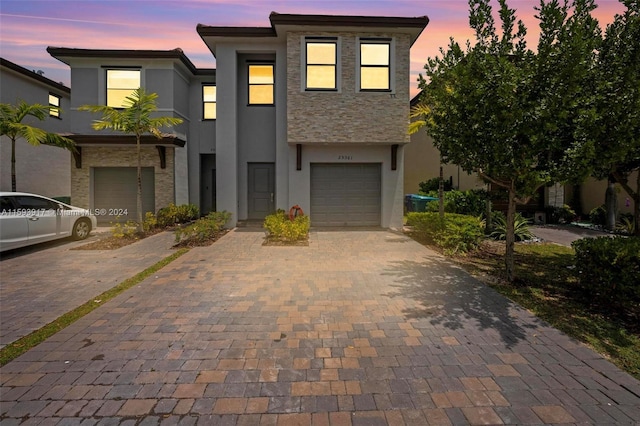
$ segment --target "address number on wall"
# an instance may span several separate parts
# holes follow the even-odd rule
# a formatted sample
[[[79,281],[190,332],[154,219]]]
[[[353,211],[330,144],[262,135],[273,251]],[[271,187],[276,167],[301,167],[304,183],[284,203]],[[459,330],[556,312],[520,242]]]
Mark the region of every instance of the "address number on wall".
[[[338,155],[338,160],[353,160],[353,157],[350,155]]]

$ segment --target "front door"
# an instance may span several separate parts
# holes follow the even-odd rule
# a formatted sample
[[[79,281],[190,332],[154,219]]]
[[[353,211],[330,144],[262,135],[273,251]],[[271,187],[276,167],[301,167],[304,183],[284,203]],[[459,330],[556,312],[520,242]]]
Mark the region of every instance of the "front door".
[[[275,167],[274,163],[248,163],[248,219],[253,220],[262,220],[268,215],[274,212],[275,188]]]

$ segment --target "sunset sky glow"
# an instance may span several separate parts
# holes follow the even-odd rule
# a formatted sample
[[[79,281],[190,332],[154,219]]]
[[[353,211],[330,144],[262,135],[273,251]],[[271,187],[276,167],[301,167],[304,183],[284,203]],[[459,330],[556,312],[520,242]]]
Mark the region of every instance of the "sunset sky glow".
[[[0,0],[0,56],[31,70],[42,70],[48,78],[69,85],[70,76],[69,67],[53,58],[45,50],[47,46],[100,49],[150,49],[167,50],[179,47],[197,67],[215,68],[215,59],[196,32],[196,24],[219,26],[271,26],[268,17],[271,11],[282,13],[307,14],[395,16],[410,17],[428,15],[430,23],[413,46],[411,53],[411,95],[417,92],[417,76],[422,70],[427,58],[437,56],[441,47],[446,47],[451,36],[462,43],[474,36],[468,25],[468,2],[464,0],[347,0],[341,1],[273,0],[76,0]],[[517,10],[517,15],[527,26],[529,47],[535,49],[539,33],[534,7],[540,3],[536,0],[509,0],[508,5]],[[618,0],[597,0],[598,8],[594,14],[603,29],[612,21],[616,13],[620,13],[625,9]],[[497,0],[492,5],[497,9]]]

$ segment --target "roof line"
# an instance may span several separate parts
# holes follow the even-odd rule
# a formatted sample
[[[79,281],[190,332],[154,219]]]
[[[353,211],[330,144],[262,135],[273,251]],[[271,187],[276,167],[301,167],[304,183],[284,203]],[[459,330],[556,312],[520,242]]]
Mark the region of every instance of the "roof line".
[[[0,57],[0,65],[8,68],[23,75],[55,88],[66,93],[70,93],[71,89],[61,83],[54,81],[35,72],[14,63],[6,59]]]
[[[118,49],[114,50],[110,49],[88,49],[70,48],[49,46],[46,50],[53,57],[68,65],[70,64],[63,59],[66,57],[105,58],[131,58],[133,59],[140,58],[144,59],[149,58],[153,59],[158,58],[178,59],[194,74],[198,71],[195,66],[184,53],[182,49],[178,48],[170,50],[126,50]]]

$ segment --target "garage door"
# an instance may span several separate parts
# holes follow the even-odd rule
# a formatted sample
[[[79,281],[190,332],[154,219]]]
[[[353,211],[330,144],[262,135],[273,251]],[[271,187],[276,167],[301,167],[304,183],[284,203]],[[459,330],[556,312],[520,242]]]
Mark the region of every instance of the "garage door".
[[[137,169],[133,167],[116,168],[106,167],[104,168],[94,168],[94,211],[102,211],[97,217],[99,223],[104,224],[117,221],[137,220]],[[142,197],[143,213],[149,211],[155,212],[155,202],[154,167],[142,167]]]
[[[312,226],[380,226],[381,220],[381,164],[311,164],[311,210],[310,214]]]

